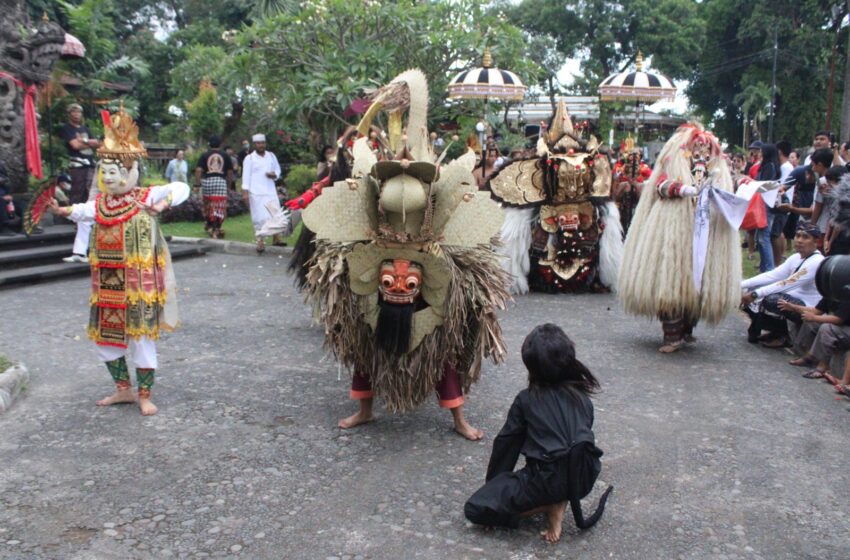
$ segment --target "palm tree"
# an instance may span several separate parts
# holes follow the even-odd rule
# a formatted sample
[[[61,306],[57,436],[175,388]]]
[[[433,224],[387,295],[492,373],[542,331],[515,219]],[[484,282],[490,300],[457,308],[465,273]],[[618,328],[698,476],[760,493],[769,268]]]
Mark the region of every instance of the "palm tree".
[[[744,90],[735,96],[734,102],[740,104],[743,112],[744,123],[743,146],[745,149],[749,144],[748,126],[752,123],[755,137],[760,137],[759,124],[764,121],[767,117],[771,96],[771,90],[770,85],[760,82],[747,85]]]

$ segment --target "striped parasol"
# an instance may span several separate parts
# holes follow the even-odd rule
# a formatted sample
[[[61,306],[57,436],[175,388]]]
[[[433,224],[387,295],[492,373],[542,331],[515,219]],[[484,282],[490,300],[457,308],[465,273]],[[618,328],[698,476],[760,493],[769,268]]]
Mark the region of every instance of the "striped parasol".
[[[661,74],[643,71],[643,56],[639,51],[636,60],[636,71],[626,71],[611,75],[600,84],[598,92],[602,101],[619,101],[654,102],[662,100],[674,101],[677,90],[671,79]]]
[[[488,47],[484,53],[482,67],[475,68],[458,73],[451,81],[447,88],[451,99],[499,99],[511,101],[518,101],[522,100],[527,89],[516,74],[507,70],[500,69],[492,66],[492,57]]]

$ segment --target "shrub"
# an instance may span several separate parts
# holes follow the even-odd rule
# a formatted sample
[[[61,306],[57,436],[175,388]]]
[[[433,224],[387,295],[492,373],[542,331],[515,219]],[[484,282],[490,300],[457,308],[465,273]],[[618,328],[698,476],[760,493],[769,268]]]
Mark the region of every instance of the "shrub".
[[[305,192],[312,184],[316,179],[316,173],[315,166],[302,164],[298,164],[291,167],[285,178],[285,185],[291,197],[297,196]]]

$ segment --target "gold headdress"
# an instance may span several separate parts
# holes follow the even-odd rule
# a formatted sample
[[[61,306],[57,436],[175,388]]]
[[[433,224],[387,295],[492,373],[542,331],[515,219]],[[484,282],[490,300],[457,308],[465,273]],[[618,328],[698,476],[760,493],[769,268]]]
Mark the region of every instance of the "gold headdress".
[[[102,145],[97,151],[98,155],[104,159],[119,160],[125,163],[148,156],[146,150],[139,140],[139,129],[133,119],[124,109],[122,104],[118,112],[111,116],[104,111],[104,127],[105,137]]]

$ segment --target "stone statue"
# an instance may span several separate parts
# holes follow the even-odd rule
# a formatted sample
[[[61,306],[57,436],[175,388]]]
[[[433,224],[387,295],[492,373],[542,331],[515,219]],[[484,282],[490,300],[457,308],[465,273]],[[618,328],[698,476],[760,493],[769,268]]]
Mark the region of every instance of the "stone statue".
[[[18,0],[0,0],[0,9],[3,15],[0,19],[0,159],[5,163],[12,192],[25,192],[27,188],[26,148],[24,110],[25,88],[43,84],[48,80],[54,63],[60,57],[65,39],[64,31],[57,24],[44,19],[34,26],[29,20],[23,7],[23,3]]]

